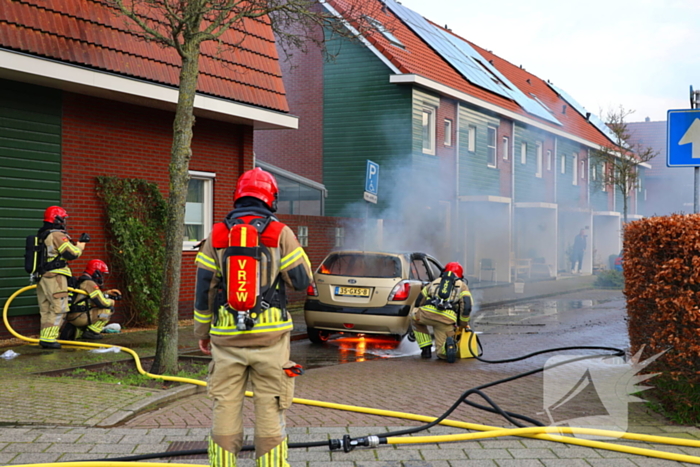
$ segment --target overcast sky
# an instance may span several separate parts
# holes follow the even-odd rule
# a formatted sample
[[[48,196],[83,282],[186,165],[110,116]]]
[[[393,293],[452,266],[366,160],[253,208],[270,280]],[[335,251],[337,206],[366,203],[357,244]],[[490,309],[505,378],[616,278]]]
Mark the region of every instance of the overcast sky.
[[[578,1],[556,0],[399,0],[402,4],[438,24],[445,25],[461,36],[563,89],[588,110],[597,114],[620,106],[635,111],[627,121],[643,121],[647,116],[653,121],[665,120],[668,109],[690,109],[689,88],[700,89],[700,0],[590,0]]]

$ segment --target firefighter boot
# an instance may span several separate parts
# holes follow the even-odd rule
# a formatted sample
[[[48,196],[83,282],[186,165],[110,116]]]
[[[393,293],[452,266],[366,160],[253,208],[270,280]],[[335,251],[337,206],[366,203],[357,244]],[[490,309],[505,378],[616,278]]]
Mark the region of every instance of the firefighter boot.
[[[87,328],[82,334],[81,338],[87,340],[100,340],[104,338],[101,334],[94,331],[88,328]]]
[[[446,359],[448,363],[454,363],[456,360],[457,351],[457,347],[455,342],[454,337],[451,336],[446,338],[445,345],[445,349]]]
[[[59,326],[50,326],[52,327],[47,327],[40,330],[40,338],[39,343],[41,348],[48,349],[53,349],[51,350],[61,349],[61,345],[57,342],[57,338],[59,334]]]
[[[431,346],[425,346],[427,347],[423,347],[421,351],[421,358],[428,359],[432,358],[432,355]]]

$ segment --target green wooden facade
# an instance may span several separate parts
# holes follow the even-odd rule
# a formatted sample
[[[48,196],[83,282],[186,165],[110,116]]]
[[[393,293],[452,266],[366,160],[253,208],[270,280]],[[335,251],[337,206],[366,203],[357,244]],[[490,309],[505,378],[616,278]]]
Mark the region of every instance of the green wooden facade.
[[[324,183],[328,191],[325,207],[326,215],[354,217],[364,214],[365,209],[378,212],[386,208],[386,193],[396,183],[391,174],[411,161],[412,151],[411,119],[412,93],[410,86],[400,86],[389,82],[391,70],[370,51],[359,43],[344,41],[340,46],[341,52],[335,59],[324,64],[324,85],[323,108]],[[363,199],[367,159],[380,164],[378,205],[369,206]]]
[[[25,237],[36,233],[47,205],[60,204],[61,175],[61,91],[0,79],[0,278],[0,303],[4,303],[13,292],[29,284],[28,275],[23,269]],[[24,294],[12,303],[11,316],[36,313],[36,299],[34,294]]]
[[[459,192],[461,196],[474,196],[481,195],[500,196],[500,174],[498,168],[488,166],[487,139],[488,127],[498,128],[500,121],[496,117],[466,106],[460,106],[459,112],[459,181],[460,185]],[[475,150],[470,152],[470,135],[475,135],[475,140],[471,145]],[[471,132],[469,127],[474,128]]]

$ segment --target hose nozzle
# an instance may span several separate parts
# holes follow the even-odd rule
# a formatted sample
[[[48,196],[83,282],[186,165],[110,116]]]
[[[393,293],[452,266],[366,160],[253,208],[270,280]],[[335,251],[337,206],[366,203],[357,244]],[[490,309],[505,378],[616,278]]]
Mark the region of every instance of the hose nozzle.
[[[345,435],[342,439],[333,439],[329,440],[329,449],[332,451],[342,449],[345,453],[352,451],[357,446],[373,448],[379,446],[382,442],[382,438],[373,435],[356,439],[352,439],[349,435]]]

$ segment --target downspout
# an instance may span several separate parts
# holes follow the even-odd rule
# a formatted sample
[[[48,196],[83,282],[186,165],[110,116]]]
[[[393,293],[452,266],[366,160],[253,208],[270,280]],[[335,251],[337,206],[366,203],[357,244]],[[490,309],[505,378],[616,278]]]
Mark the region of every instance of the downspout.
[[[516,166],[515,159],[516,161],[515,148],[515,130],[516,122],[512,120],[511,129],[511,197],[510,218],[509,243],[511,246],[510,257],[515,258],[517,245],[515,245],[515,240],[516,238],[513,234],[515,227],[515,174]],[[514,277],[512,269],[514,264],[510,264],[509,274],[508,278]]]
[[[558,223],[559,219],[558,210],[558,184],[557,182],[559,174],[557,163],[559,158],[558,155],[558,137],[554,136],[553,161],[552,160],[554,195],[554,201],[557,206],[557,215],[555,219],[555,230],[557,238],[555,243],[559,246],[560,235],[561,237],[560,227]],[[559,267],[559,256],[560,248],[556,247],[555,250],[555,277],[558,277]]]
[[[460,232],[461,231],[460,216],[461,207],[459,197],[460,199],[460,164],[459,160],[460,156],[460,103],[458,100],[457,103],[455,121],[455,203],[455,213],[453,227],[452,229],[456,247],[455,255],[457,258],[462,251],[462,244]],[[462,264],[466,265],[466,253],[462,260]]]

